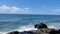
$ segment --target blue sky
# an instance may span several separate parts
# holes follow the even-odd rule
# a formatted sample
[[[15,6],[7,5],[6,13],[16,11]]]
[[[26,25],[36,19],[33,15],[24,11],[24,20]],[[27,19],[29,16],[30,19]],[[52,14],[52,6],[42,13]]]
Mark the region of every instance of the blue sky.
[[[54,15],[60,15],[60,0],[0,0],[0,14],[41,14]]]

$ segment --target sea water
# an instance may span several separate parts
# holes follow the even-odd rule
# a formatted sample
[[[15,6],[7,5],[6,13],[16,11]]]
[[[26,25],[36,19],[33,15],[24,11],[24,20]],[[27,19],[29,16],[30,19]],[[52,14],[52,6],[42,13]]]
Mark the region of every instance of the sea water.
[[[44,23],[50,28],[60,29],[60,15],[35,15],[23,14],[0,14],[0,34],[6,34],[7,32],[14,31],[21,31],[19,32],[23,31],[34,30],[36,30],[36,28],[34,28],[34,24],[43,23]]]

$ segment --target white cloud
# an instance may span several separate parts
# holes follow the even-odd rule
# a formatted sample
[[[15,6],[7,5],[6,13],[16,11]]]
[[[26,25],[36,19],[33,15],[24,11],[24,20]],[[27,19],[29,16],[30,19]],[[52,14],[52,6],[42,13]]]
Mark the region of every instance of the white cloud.
[[[53,15],[60,15],[60,8],[56,8],[51,10],[48,12]]]
[[[11,8],[5,5],[1,6],[0,5],[0,10],[7,10],[11,9]]]
[[[10,7],[5,5],[1,5],[3,6],[0,6],[0,13],[19,13],[17,14],[21,13],[25,13],[29,11],[29,8],[22,8],[14,7]]]
[[[55,9],[51,11],[60,11],[60,7],[59,9]]]

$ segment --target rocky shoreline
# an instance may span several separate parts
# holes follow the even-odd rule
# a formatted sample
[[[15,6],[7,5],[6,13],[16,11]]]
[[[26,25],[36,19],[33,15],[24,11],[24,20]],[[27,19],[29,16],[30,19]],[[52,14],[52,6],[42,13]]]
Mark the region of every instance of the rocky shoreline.
[[[60,34],[60,29],[57,30],[52,28],[48,28],[46,24],[42,23],[34,25],[34,28],[37,28],[37,30],[25,31],[21,32],[15,31],[13,31],[6,34]]]

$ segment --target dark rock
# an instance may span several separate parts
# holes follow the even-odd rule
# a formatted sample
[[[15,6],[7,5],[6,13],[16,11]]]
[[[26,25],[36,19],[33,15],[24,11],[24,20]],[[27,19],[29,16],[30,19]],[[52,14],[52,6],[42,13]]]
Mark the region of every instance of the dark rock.
[[[41,29],[28,31],[24,31],[22,32],[14,31],[7,34],[60,34],[60,30],[56,30],[51,28],[43,28]]]
[[[24,31],[22,32],[14,31],[7,34],[36,34],[31,31]]]
[[[52,31],[56,29],[44,28],[43,28],[41,29],[36,30],[36,32],[34,33],[39,34],[48,34]]]
[[[36,23],[35,28],[39,29],[44,28],[48,28],[46,24],[42,23],[38,24],[37,25]]]
[[[58,32],[55,30],[53,30],[48,33],[50,34],[56,34]]]
[[[58,32],[59,33],[60,33],[60,29],[56,31]]]
[[[36,34],[34,32],[30,31],[25,31],[22,33],[27,34]]]
[[[60,29],[58,30],[53,30],[48,33],[52,34],[60,34]]]
[[[7,34],[18,34],[20,32],[16,31],[14,31],[9,33]]]

